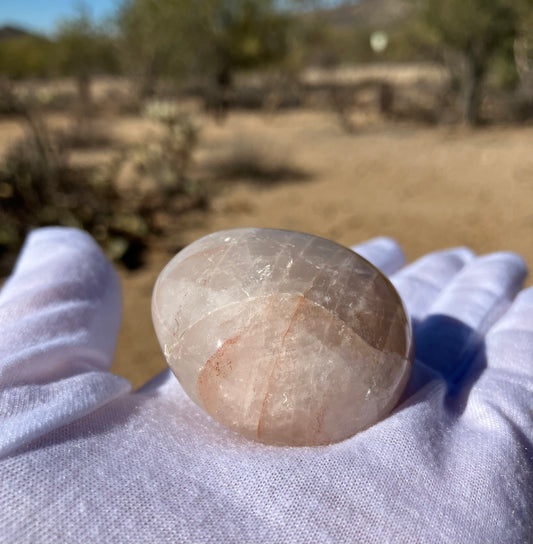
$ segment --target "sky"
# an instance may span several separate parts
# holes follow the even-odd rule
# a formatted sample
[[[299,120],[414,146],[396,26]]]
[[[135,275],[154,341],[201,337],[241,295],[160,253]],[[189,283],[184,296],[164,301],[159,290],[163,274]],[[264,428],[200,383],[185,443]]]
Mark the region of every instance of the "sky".
[[[0,0],[0,26],[9,25],[14,25],[22,27],[45,34],[49,34],[53,32],[59,18],[72,15],[80,4],[80,2],[75,0]],[[97,18],[111,13],[117,3],[116,0],[92,0],[83,4],[88,6],[93,16]]]
[[[76,13],[77,8],[82,4],[89,9],[94,18],[98,19],[103,16],[111,14],[119,0],[88,0],[84,1],[76,0],[0,0],[0,26],[11,25],[22,27],[29,30],[44,34],[51,34],[56,27],[58,20]],[[332,5],[339,4],[343,0],[328,0]]]

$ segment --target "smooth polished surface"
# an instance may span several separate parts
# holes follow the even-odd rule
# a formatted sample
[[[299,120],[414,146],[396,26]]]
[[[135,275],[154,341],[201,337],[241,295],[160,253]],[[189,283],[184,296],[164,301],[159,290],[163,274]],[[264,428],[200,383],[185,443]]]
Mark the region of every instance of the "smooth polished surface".
[[[279,230],[250,228],[217,232],[195,242],[176,255],[160,274],[154,290],[152,308],[155,329],[169,365],[192,400],[220,422],[249,438],[270,444],[296,446],[322,445],[346,439],[382,419],[394,408],[406,384],[412,364],[412,337],[411,328],[400,298],[386,277],[363,258],[350,250],[333,242],[307,234]]]

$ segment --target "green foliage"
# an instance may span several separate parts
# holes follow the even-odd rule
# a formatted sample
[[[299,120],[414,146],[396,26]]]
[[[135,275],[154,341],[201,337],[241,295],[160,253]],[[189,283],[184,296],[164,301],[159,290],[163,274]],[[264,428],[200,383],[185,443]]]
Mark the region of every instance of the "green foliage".
[[[53,71],[54,45],[52,42],[44,38],[28,35],[2,40],[0,43],[0,74],[11,79],[22,79],[30,77],[45,77],[50,75]]]
[[[193,35],[198,25],[191,18],[192,13],[187,0],[126,0],[119,6],[115,22],[117,28],[119,55],[124,71],[136,79],[139,86],[139,93],[144,97],[152,94],[155,83],[159,77],[170,74],[179,75],[184,71],[192,55],[194,42],[188,41],[188,33]]]
[[[287,52],[288,40],[287,34],[289,18],[277,12],[272,0],[235,0],[231,1],[213,0],[206,15],[206,20],[211,30],[211,41],[205,49],[204,54],[209,60],[220,67],[227,66],[231,68],[253,68],[281,60]]]
[[[81,124],[88,116],[92,101],[91,96],[91,79],[97,73],[115,71],[116,67],[115,51],[110,36],[94,21],[85,7],[81,4],[78,14],[69,19],[65,19],[60,23],[56,34],[55,49],[55,58],[58,72],[75,78],[77,84],[80,109],[77,113]]]
[[[147,105],[145,113],[148,118],[155,122],[155,126],[142,143],[133,146],[126,150],[104,175],[104,179],[113,179],[122,201],[127,202],[129,207],[147,219],[147,224],[153,231],[155,217],[168,216],[170,221],[175,220],[177,215],[190,209],[206,206],[206,194],[204,184],[191,175],[194,153],[198,143],[199,128],[189,115],[179,109],[175,103],[163,101],[152,101]]]
[[[98,72],[110,73],[118,71],[118,63],[111,33],[104,27],[93,19],[87,9],[82,6],[77,14],[60,22],[54,37],[50,39],[29,34],[17,36],[0,41],[0,74],[12,80],[36,77],[41,78],[56,75],[65,75],[88,78]]]
[[[177,111],[162,104],[152,104],[149,115],[159,123],[159,135],[126,152],[122,160],[97,168],[74,168],[69,160],[70,142],[48,129],[38,112],[20,106],[20,110],[27,123],[27,136],[12,145],[0,162],[0,273],[4,273],[31,228],[47,225],[73,226],[87,230],[97,239],[111,257],[121,261],[128,267],[140,266],[142,249],[149,244],[149,237],[158,231],[156,216],[169,213],[169,220],[175,220],[176,215],[189,209],[205,205],[205,196],[199,183],[194,183],[188,174],[197,140],[197,127]]]
[[[55,38],[55,60],[58,71],[66,75],[81,76],[89,76],[98,72],[114,72],[117,68],[117,62],[111,37],[91,16],[87,9],[81,6],[78,13],[71,18],[64,19],[59,23]]]
[[[495,54],[491,61],[490,70],[488,77],[489,82],[497,87],[510,91],[514,90],[518,84],[520,80],[515,60],[512,44],[508,44],[512,47],[506,49],[504,48]]]
[[[28,123],[28,132],[25,138],[13,144],[0,165],[0,256],[16,253],[28,231],[34,227],[57,224],[85,228],[94,234],[104,229],[107,234],[112,222],[114,209],[115,193],[109,185],[95,185],[85,173],[72,171],[68,166],[66,151],[42,122],[38,116],[26,110],[24,114]]]
[[[427,47],[434,55],[443,59],[451,56],[454,60],[452,69],[459,81],[463,96],[463,120],[474,124],[478,121],[483,83],[491,70],[496,70],[498,83],[508,87],[517,81],[514,51],[514,44],[522,33],[524,20],[531,12],[531,0],[417,0],[415,4],[417,8],[418,19],[416,29],[420,43]]]
[[[150,95],[157,79],[163,76],[180,77],[187,76],[205,76],[212,79],[227,77],[236,69],[253,68],[280,60],[287,52],[288,18],[277,11],[272,0],[208,0],[201,2],[192,2],[188,0],[124,0],[118,11],[116,22],[122,60],[126,71],[139,79],[141,94]]]
[[[514,38],[516,33],[517,17],[516,11],[507,0],[448,0],[444,2],[435,0],[426,0],[422,15],[429,29],[433,30],[436,38],[441,42],[461,51],[471,51],[475,54],[482,55],[488,55],[492,54],[501,47],[502,43]]]

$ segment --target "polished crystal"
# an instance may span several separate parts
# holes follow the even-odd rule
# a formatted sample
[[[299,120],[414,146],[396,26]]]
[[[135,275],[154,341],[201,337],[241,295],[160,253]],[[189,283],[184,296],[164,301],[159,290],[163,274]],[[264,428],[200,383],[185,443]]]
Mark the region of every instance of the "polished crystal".
[[[309,446],[333,443],[350,437],[387,416],[397,403],[407,381],[412,364],[412,332],[401,299],[388,279],[367,261],[352,251],[331,241],[307,234],[271,229],[248,228],[218,232],[200,239],[179,252],[162,271],[153,290],[152,311],[156,332],[168,363],[190,398],[218,421],[251,439],[270,444],[292,446]]]

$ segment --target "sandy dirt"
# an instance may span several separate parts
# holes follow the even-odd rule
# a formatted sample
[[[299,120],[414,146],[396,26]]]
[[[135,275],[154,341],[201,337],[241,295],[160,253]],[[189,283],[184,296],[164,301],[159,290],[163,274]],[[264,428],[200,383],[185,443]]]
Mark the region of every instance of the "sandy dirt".
[[[325,112],[299,111],[269,115],[235,113],[221,126],[206,118],[202,122],[202,143],[197,162],[203,163],[246,140],[259,147],[271,161],[280,160],[305,174],[297,180],[274,183],[229,182],[219,181],[221,189],[213,199],[210,212],[192,214],[184,231],[171,233],[176,239],[176,247],[216,230],[247,226],[272,227],[310,232],[349,245],[380,235],[392,236],[400,242],[409,261],[430,251],[457,245],[469,246],[479,253],[503,250],[517,251],[533,267],[533,211],[533,155],[531,151],[533,128],[512,127],[471,130],[456,128],[430,128],[406,124],[362,123],[351,136],[342,131],[334,116]],[[113,371],[128,377],[136,388],[166,366],[151,325],[150,308],[151,291],[158,273],[171,256],[154,250],[148,257],[147,267],[137,272],[120,272],[124,294],[124,317]],[[113,128],[121,139],[135,140],[143,135],[146,126],[131,119],[113,121]],[[11,140],[18,129],[10,122],[0,124],[0,147]]]

